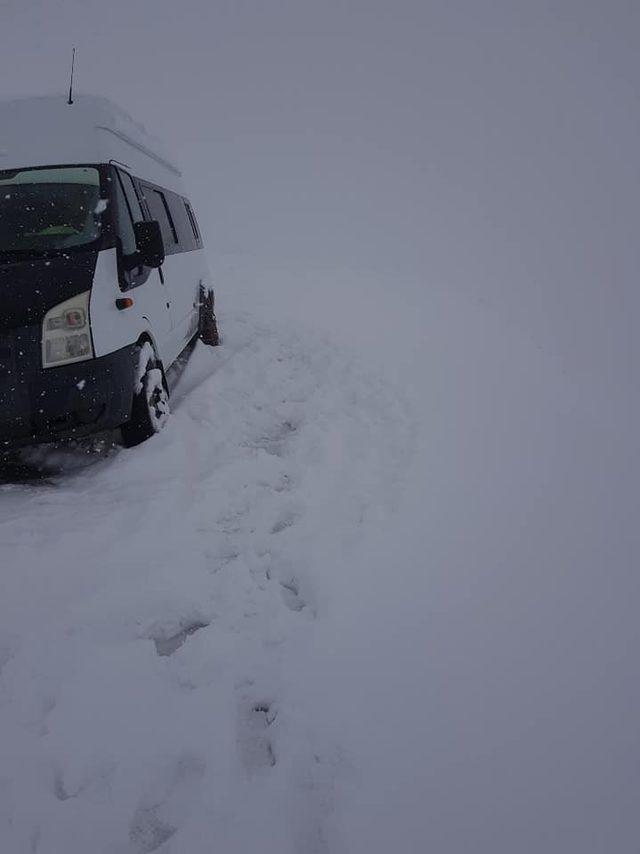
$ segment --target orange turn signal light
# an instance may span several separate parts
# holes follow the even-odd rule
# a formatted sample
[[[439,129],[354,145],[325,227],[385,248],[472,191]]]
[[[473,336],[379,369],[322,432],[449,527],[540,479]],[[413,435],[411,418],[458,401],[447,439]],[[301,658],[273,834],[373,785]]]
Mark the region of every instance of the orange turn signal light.
[[[133,299],[129,297],[124,298],[120,298],[116,299],[116,307],[120,310],[124,310],[133,307],[134,303]]]

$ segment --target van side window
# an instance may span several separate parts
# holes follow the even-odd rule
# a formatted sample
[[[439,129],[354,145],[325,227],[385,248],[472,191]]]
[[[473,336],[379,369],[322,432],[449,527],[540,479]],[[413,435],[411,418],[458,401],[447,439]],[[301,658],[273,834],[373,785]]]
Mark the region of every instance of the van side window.
[[[142,185],[145,200],[149,209],[151,217],[159,222],[165,247],[169,248],[174,244],[178,244],[178,236],[163,193],[146,185]]]
[[[144,215],[130,176],[126,173],[113,168],[111,181],[113,189],[113,195],[116,217],[117,234],[121,247],[118,258],[119,283],[122,290],[128,290],[144,284],[150,276],[151,269],[140,264],[133,223],[144,219]]]
[[[112,182],[114,189],[114,196],[116,209],[117,229],[117,234],[121,242],[122,255],[132,255],[136,250],[136,242],[131,212],[119,177]]]
[[[182,198],[173,192],[167,191],[165,195],[170,211],[172,219],[177,231],[178,237],[178,245],[175,251],[182,252],[192,251],[197,248],[192,230]]]
[[[117,169],[128,204],[131,215],[134,223],[144,220],[144,216],[131,176]]]
[[[190,205],[187,201],[184,201],[184,205],[189,219],[196,243],[200,244],[201,240],[198,229],[197,223],[193,212]]]

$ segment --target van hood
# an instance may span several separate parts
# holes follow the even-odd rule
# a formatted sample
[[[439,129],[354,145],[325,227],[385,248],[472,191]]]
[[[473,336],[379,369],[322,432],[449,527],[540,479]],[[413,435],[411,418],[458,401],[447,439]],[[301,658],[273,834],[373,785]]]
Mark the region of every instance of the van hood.
[[[46,258],[32,258],[15,261],[0,261],[0,330],[16,329],[40,323],[49,309],[73,296],[91,289],[97,260],[98,250],[92,249]]]

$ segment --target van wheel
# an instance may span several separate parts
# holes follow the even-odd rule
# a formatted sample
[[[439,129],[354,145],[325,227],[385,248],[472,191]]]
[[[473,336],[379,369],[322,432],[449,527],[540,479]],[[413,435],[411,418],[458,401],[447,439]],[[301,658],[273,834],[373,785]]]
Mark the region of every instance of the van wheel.
[[[134,392],[131,417],[121,428],[124,447],[136,446],[160,431],[164,426],[170,414],[169,395],[160,363],[157,361],[150,345],[146,344],[138,348],[137,365],[137,386]]]
[[[198,336],[206,346],[219,346],[220,340],[215,312],[215,298],[213,289],[206,290],[201,284],[199,298],[199,319]]]

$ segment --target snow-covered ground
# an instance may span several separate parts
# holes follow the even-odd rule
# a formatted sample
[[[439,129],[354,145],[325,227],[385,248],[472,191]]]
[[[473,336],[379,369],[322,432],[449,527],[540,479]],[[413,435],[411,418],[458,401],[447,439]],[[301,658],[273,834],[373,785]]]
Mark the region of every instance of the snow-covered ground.
[[[217,272],[223,347],[195,349],[173,399],[174,414],[164,432],[134,451],[88,443],[77,449],[25,451],[25,469],[4,466],[0,499],[0,850],[9,854],[198,854],[248,852],[307,854],[514,852],[634,852],[636,847],[638,680],[636,481],[632,408],[609,387],[569,375],[557,357],[491,311],[431,284],[381,283],[353,271],[277,272],[241,256],[229,256]]]
[[[335,566],[353,552],[364,526],[381,522],[392,507],[411,452],[411,422],[401,395],[336,350],[321,332],[260,323],[253,314],[222,309],[226,345],[218,350],[197,349],[179,383],[170,428],[133,454],[88,442],[79,449],[27,451],[6,468],[1,493],[0,739],[2,851],[99,852],[193,851],[298,850],[322,850],[342,744],[314,728],[306,713],[310,699],[299,687],[300,649],[313,649],[316,622],[328,619]],[[26,474],[46,478],[24,483]]]

